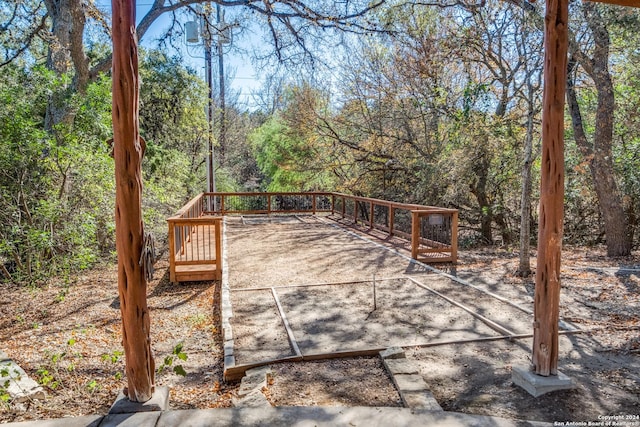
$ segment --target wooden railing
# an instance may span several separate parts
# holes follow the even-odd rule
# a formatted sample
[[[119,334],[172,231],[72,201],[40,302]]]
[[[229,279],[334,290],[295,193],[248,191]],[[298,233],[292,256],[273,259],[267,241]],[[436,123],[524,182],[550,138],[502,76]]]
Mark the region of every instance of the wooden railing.
[[[246,215],[267,214],[300,214],[304,213],[313,214],[325,212],[331,212],[332,202],[332,193],[315,192],[265,193],[202,193],[206,213],[212,215],[219,215],[242,214]]]
[[[354,223],[373,229],[379,230],[390,236],[399,236],[411,242],[411,254],[413,259],[429,262],[457,262],[457,243],[458,211],[454,209],[448,209],[430,206],[401,203],[337,193],[331,193],[332,201],[332,214],[344,219],[351,219]]]
[[[220,280],[222,271],[222,247],[221,243],[222,229],[222,218],[206,215],[204,200],[201,194],[194,198],[172,217],[167,220],[169,229],[170,282],[175,282],[205,280]]]
[[[194,280],[212,280],[221,278],[221,250],[222,216],[227,215],[326,214],[330,218],[381,231],[389,237],[396,236],[403,238],[411,243],[411,255],[414,259],[427,262],[457,262],[457,242],[458,210],[393,202],[383,200],[328,192],[300,192],[296,193],[202,193],[194,198],[172,217],[168,219],[170,255],[170,281],[175,282]]]

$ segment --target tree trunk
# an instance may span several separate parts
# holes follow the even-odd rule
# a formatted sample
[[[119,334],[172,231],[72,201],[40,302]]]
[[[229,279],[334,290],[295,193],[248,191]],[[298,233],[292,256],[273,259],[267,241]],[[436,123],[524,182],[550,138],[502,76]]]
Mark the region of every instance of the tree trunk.
[[[568,0],[547,0],[546,5],[544,46],[545,50],[542,128],[541,191],[539,221],[538,251],[534,305],[534,329],[532,362],[536,373],[543,376],[557,375],[559,302],[560,296],[560,272],[564,206],[564,119],[565,87],[567,70],[568,30]]]
[[[493,216],[492,208],[487,191],[487,185],[490,163],[489,156],[484,147],[479,147],[480,152],[476,155],[476,159],[472,167],[475,178],[473,183],[470,187],[470,191],[475,197],[478,203],[481,227],[481,234],[484,241],[488,244],[493,244],[493,238],[492,230]]]
[[[144,271],[139,262],[143,246],[144,234],[141,205],[142,187],[141,162],[144,151],[144,144],[140,138],[138,125],[139,91],[137,41],[135,27],[135,0],[112,0],[113,76],[113,107],[112,112],[114,136],[114,149],[116,188],[116,245],[118,256],[118,279],[123,331],[123,344],[125,352],[129,399],[136,402],[145,402],[152,397],[154,390],[154,364],[150,342],[150,321],[146,298],[147,285]]]
[[[62,78],[65,74],[73,72],[73,85],[63,85],[51,94],[48,102],[45,120],[45,126],[47,130],[55,130],[55,126],[61,123],[71,124],[74,116],[72,108],[69,104],[69,99],[73,92],[85,93],[89,80],[89,63],[84,51],[83,38],[86,21],[85,11],[81,0],[46,0],[47,11],[52,21],[52,27],[51,32],[54,40],[49,44],[49,49],[47,61],[47,67],[54,72],[58,78]]]
[[[593,144],[589,142],[585,132],[572,74],[568,76],[567,94],[570,114],[576,142],[584,159],[588,162],[596,193],[605,231],[608,257],[625,256],[631,254],[632,240],[622,199],[615,178],[612,152],[615,102],[614,90],[608,66],[610,39],[609,33],[594,4],[588,2],[584,4],[585,18],[593,35],[595,46],[592,59],[578,51],[572,52],[571,69],[575,68],[576,62],[580,64],[593,80],[597,91],[597,102],[595,130]]]
[[[528,84],[528,102],[527,131],[525,139],[523,158],[522,175],[521,208],[519,259],[519,263],[517,275],[521,277],[529,277],[531,274],[530,259],[530,240],[531,218],[532,171],[533,157],[533,129],[535,112],[534,103],[534,88],[530,81]]]

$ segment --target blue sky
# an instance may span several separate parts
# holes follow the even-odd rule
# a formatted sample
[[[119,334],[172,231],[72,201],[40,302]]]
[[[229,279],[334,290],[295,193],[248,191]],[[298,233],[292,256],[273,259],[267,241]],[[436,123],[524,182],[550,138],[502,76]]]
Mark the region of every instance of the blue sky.
[[[230,90],[238,94],[238,104],[245,104],[250,108],[254,105],[252,95],[260,86],[260,81],[256,78],[254,69],[246,53],[242,54],[237,53],[236,49],[225,49],[225,71],[228,76],[233,76],[230,86]],[[140,43],[145,47],[155,47],[155,40],[162,35],[164,30],[170,25],[171,15],[165,14],[154,22]],[[190,48],[187,52],[186,43],[184,43],[183,58],[188,65],[197,71],[204,81],[204,54],[202,48],[198,49]],[[138,21],[142,19],[148,11],[153,3],[149,0],[138,1],[136,13]],[[256,37],[243,40],[235,36],[234,43],[238,48],[249,50],[252,44],[256,44]],[[100,9],[110,13],[111,5],[111,0],[96,0],[96,4]],[[180,15],[183,25],[189,18],[184,15]],[[217,81],[218,77],[214,72],[213,80]]]

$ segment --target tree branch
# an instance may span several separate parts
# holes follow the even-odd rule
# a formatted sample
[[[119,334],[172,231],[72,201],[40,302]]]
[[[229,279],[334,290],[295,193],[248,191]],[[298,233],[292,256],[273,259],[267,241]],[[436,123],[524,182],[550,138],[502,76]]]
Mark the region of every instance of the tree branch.
[[[29,49],[34,39],[46,28],[47,20],[47,15],[45,14],[40,17],[40,19],[35,26],[28,34],[22,45],[11,54],[7,54],[6,58],[0,63],[0,68],[12,62]],[[0,27],[0,33],[9,32],[11,28],[15,27],[13,23],[17,16],[17,12],[19,5],[17,2],[11,17],[7,22]],[[44,5],[40,2],[37,8],[32,14],[35,16],[37,11]],[[9,52],[11,48],[5,47],[5,51]]]

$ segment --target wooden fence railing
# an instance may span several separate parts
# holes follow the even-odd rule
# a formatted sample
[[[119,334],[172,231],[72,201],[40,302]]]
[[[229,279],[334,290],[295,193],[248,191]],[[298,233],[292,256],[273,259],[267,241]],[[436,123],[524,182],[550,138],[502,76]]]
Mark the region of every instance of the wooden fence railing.
[[[411,257],[424,262],[457,262],[457,244],[458,210],[393,202],[383,200],[328,192],[287,193],[202,193],[194,198],[172,217],[168,219],[170,255],[170,281],[175,282],[194,280],[212,280],[221,278],[221,250],[222,216],[227,215],[317,214],[324,213],[330,218],[351,221],[355,224],[384,232],[389,236],[399,236],[411,242]]]
[[[204,199],[201,194],[194,198],[172,217],[167,220],[169,229],[170,282],[176,282],[206,280],[220,280],[222,271],[222,247],[221,243],[222,229],[222,217],[206,216],[205,211]]]
[[[247,215],[266,214],[299,214],[306,213],[313,214],[325,212],[331,212],[332,193],[314,192],[266,193],[202,193],[206,214],[217,215],[243,214]]]
[[[457,262],[457,243],[458,211],[454,209],[448,209],[430,206],[401,203],[337,193],[330,193],[332,200],[332,214],[337,215],[344,219],[349,219],[358,224],[385,232],[389,236],[398,236],[406,239],[411,242],[411,254],[413,259],[429,262]]]

